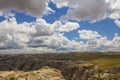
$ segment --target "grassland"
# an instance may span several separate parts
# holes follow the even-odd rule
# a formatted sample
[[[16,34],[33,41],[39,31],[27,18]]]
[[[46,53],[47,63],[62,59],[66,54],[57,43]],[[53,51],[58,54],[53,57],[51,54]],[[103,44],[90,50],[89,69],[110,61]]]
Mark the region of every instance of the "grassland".
[[[107,52],[105,53],[84,53],[80,54],[78,53],[74,55],[74,60],[82,60],[88,62],[86,63],[90,63],[103,67],[105,69],[110,69],[114,67],[118,67],[119,66],[120,68],[120,53],[112,52]]]
[[[120,59],[120,53],[110,52],[102,53],[98,52],[100,53],[96,52],[92,53],[88,52],[84,53],[75,53],[73,57],[74,60],[80,60],[87,61],[91,61],[99,59]]]
[[[119,66],[120,68],[120,59],[97,59],[99,60],[95,60],[91,62],[96,65],[101,66],[105,69],[111,69],[111,68]]]

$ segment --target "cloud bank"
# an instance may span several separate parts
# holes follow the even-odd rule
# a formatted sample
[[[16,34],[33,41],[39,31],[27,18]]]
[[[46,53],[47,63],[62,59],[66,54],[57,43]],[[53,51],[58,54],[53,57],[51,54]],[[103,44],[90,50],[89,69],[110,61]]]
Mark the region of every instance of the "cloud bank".
[[[35,21],[37,22],[33,22],[29,23],[25,22],[20,24],[19,25],[14,17],[10,18],[9,18],[1,22],[0,23],[1,27],[0,28],[1,32],[0,30],[0,48],[1,50],[6,49],[15,49],[30,48],[28,49],[33,48],[43,48],[43,47],[47,49],[55,49],[53,50],[61,49],[62,51],[62,48],[66,48],[69,46],[67,46],[71,41],[66,38],[63,34],[63,32],[69,32],[73,30],[75,30],[80,27],[78,23],[73,22],[69,22],[65,24],[63,24],[59,21],[57,21],[52,24],[47,23],[46,21],[40,18]]]
[[[86,42],[81,41],[69,40],[65,35],[64,37],[64,32],[69,32],[77,29],[80,27],[78,23],[74,22],[68,22],[64,24],[59,21],[54,22],[53,24],[47,23],[44,19],[40,18],[35,21],[36,22],[32,22],[28,23],[26,22],[19,24],[18,24],[14,16],[10,18],[5,20],[1,22],[0,23],[1,27],[0,28],[0,48],[1,50],[16,49],[28,51],[34,50],[43,51],[43,52],[48,50],[52,52],[58,52],[63,51],[67,52],[76,51],[76,52],[83,51],[119,51],[120,45],[120,35],[119,37],[116,33],[112,40],[108,40],[107,37],[103,36],[100,35],[97,31],[87,30],[79,30],[78,33],[80,37],[79,38],[79,39],[86,40]]]

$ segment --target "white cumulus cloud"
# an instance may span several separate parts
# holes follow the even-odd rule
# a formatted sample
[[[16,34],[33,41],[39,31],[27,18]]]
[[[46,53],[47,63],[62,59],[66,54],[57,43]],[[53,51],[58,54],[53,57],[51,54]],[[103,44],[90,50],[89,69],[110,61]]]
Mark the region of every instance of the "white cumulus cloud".
[[[38,19],[34,22],[27,23],[27,22],[22,23],[18,24],[14,16],[10,17],[9,17],[5,20],[1,22],[0,23],[0,27],[1,25],[0,30],[1,30],[0,33],[0,48],[3,49],[13,49],[30,48],[37,48],[42,47],[42,48],[44,47],[50,49],[60,49],[64,48],[62,49],[69,47],[66,45],[70,44],[70,40],[68,39],[64,36],[63,36],[61,32],[68,32],[76,29],[79,28],[79,24],[74,22],[69,22],[65,24],[63,24],[59,21],[57,21],[52,24],[47,23],[45,20],[40,18]]]
[[[96,31],[88,30],[79,30],[78,32],[81,40],[82,39],[95,39],[101,37],[101,35],[98,35],[100,34]]]
[[[119,7],[120,3],[120,0],[75,0],[77,1],[71,0],[63,0],[65,1],[61,0],[53,0],[54,4],[55,2],[58,8],[66,6],[70,8],[69,9],[67,12],[67,15],[63,17],[70,19],[79,20],[77,21],[82,20],[87,20],[98,21],[103,19],[107,17],[109,18],[116,19],[120,18],[120,5]]]
[[[67,22],[66,24],[61,26],[58,30],[60,31],[67,32],[75,30],[79,28],[80,26],[78,23],[74,22]]]

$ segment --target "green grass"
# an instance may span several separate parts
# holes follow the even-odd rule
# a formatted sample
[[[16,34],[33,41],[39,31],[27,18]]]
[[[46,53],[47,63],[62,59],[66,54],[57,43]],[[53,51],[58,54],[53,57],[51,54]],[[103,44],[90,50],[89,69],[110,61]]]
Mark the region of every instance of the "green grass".
[[[120,66],[120,59],[97,59],[99,60],[95,60],[91,62],[96,65],[101,66],[105,69],[110,69],[117,66]]]
[[[80,53],[74,54],[73,58],[75,59],[73,60],[82,60],[87,62],[85,63],[94,63],[92,64],[97,65],[103,67],[105,69],[110,69],[117,66],[120,66],[120,53],[108,52],[104,53]]]
[[[74,54],[73,59],[76,60],[90,61],[93,61],[99,59],[120,59],[120,54],[110,53],[111,54],[107,53],[76,53],[78,54]]]

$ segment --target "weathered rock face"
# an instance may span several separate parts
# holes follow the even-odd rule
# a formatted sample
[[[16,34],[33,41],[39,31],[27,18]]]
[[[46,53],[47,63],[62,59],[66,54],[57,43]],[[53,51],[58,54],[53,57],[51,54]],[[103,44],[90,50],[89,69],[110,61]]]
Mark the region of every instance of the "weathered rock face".
[[[102,67],[93,65],[94,64],[90,64],[86,63],[88,64],[80,64],[74,65],[70,67],[67,67],[65,71],[62,71],[62,75],[63,74],[65,79],[68,80],[120,80],[120,72],[119,71],[115,71],[117,72],[111,70],[111,69],[106,71],[106,69],[105,71]]]
[[[62,75],[60,71],[59,70],[47,67],[44,67],[40,69],[39,70],[26,72],[20,71],[0,71],[0,80],[65,80]]]

